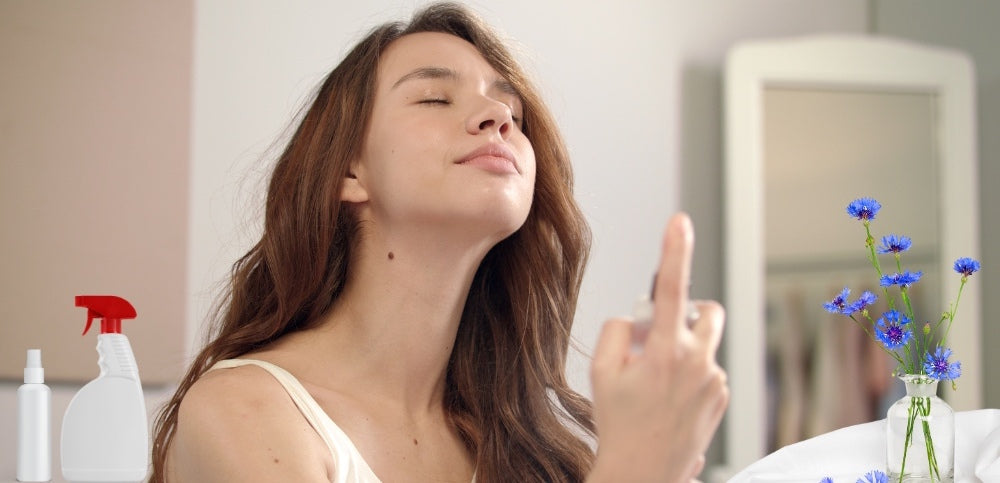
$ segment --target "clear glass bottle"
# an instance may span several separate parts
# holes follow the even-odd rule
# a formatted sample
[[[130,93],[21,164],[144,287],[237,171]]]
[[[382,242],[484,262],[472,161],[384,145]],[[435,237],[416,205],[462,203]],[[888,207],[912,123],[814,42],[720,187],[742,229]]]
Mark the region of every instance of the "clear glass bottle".
[[[887,472],[890,482],[954,482],[954,411],[948,404],[937,396],[938,381],[925,375],[903,375],[899,377],[905,385],[906,395],[894,403],[888,410],[886,427],[887,459]]]

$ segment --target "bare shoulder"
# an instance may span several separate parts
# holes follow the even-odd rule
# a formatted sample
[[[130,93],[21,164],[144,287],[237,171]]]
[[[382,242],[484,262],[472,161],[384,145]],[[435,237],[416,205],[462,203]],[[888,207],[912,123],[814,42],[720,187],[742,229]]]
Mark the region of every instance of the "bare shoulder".
[[[324,443],[298,410],[279,382],[263,369],[255,366],[243,366],[229,369],[217,369],[203,375],[186,393],[179,409],[177,426],[168,451],[167,460],[168,480],[172,482],[249,481],[329,481],[328,472],[332,464],[329,453]]]

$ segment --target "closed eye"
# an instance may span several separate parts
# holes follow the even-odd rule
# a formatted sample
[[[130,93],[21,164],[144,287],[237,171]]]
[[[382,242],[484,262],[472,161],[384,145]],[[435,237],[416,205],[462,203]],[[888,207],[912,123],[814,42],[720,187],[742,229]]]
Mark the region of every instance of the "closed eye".
[[[519,111],[521,107],[519,102],[514,103],[506,103],[506,104],[511,116],[511,118],[515,125],[519,128],[523,127],[523,113],[520,113]]]
[[[510,108],[511,116],[512,121],[520,127],[522,123],[522,117],[514,113],[518,112],[516,111],[512,108]]]
[[[519,129],[523,127],[523,117],[516,115],[514,110],[512,108],[511,111],[511,119],[513,122]]]
[[[418,103],[423,104],[436,104],[447,105],[451,103],[447,99],[439,98],[430,98],[428,99],[424,99],[419,101]]]

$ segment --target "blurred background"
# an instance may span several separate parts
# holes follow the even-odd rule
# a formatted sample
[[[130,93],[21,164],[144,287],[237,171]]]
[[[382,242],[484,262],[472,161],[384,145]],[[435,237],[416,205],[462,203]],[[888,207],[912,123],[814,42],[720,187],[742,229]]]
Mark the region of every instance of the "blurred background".
[[[126,297],[138,308],[137,320],[123,322],[138,361],[151,419],[201,344],[208,313],[231,264],[249,247],[259,232],[262,196],[268,171],[291,122],[320,79],[369,28],[384,21],[407,18],[423,1],[341,1],[187,0],[164,2],[128,0],[50,1],[0,0],[0,295],[0,422],[0,482],[15,475],[16,394],[27,348],[40,348],[53,396],[54,475],[58,475],[58,429],[65,406],[81,385],[97,375],[94,334],[80,337],[86,312],[73,306],[73,295],[109,293]],[[604,319],[629,312],[636,296],[646,290],[655,265],[663,222],[676,210],[689,211],[697,229],[693,295],[700,298],[723,299],[722,73],[726,51],[737,41],[827,33],[864,33],[953,48],[968,53],[976,68],[979,176],[980,224],[983,270],[977,277],[986,299],[1000,288],[1000,196],[987,182],[1000,179],[1000,36],[993,27],[1000,19],[1000,3],[983,0],[853,0],[663,1],[590,2],[513,0],[503,3],[467,2],[510,39],[540,86],[561,125],[574,160],[577,196],[594,230],[594,246],[573,330],[582,352],[570,358],[572,385],[588,395],[587,357]],[[983,348],[1000,346],[1000,308],[983,306]],[[983,407],[1000,407],[1000,380],[985,378]],[[1000,367],[1000,353],[984,350],[981,364],[986,374]],[[719,434],[709,464],[726,461]]]

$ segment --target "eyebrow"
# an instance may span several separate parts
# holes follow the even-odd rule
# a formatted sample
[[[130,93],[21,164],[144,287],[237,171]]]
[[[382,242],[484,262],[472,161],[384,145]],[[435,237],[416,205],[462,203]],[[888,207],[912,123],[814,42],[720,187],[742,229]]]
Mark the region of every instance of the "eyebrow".
[[[408,81],[418,79],[438,79],[457,80],[461,77],[457,72],[449,68],[432,66],[428,66],[418,68],[400,77],[393,85],[391,89],[394,89],[400,85]],[[501,78],[493,82],[493,87],[501,92],[515,96],[521,97],[518,91],[509,80]]]
[[[501,92],[515,96],[519,98],[522,97],[518,91],[511,82],[505,79],[501,78],[494,82],[493,86]]]
[[[417,79],[442,79],[457,80],[459,77],[458,73],[451,69],[443,67],[437,67],[430,66],[418,68],[404,75],[393,84],[392,89],[394,89],[406,81]]]

